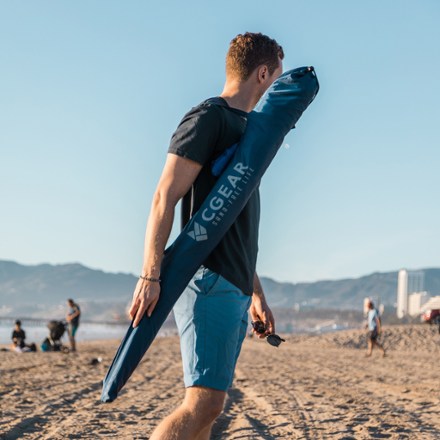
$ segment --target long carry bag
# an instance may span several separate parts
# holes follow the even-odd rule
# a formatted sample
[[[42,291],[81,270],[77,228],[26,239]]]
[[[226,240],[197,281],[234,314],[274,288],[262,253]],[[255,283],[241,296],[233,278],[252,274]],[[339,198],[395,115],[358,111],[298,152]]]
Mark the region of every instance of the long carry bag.
[[[181,294],[199,267],[216,246],[242,210],[281,145],[286,134],[291,130],[304,111],[313,100],[320,88],[313,67],[302,67],[284,73],[271,85],[254,110],[248,114],[246,129],[234,154],[200,208],[191,219],[171,246],[165,251],[161,267],[161,294],[151,317],[144,316],[136,329],[130,325],[103,382],[101,402],[110,402],[114,400],[139,363]]]

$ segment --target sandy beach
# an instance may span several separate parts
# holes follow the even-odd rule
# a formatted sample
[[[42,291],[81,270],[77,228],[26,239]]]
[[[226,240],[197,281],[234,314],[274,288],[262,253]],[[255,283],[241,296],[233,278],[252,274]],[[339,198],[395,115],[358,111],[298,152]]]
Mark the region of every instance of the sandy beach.
[[[262,341],[251,338],[245,341],[237,369],[234,384],[228,395],[224,413],[217,421],[213,431],[212,439],[371,439],[381,438],[398,439],[440,439],[440,336],[435,327],[423,326],[385,327],[383,338],[389,354],[383,359],[379,351],[374,351],[371,358],[365,358],[366,348],[364,331],[346,331],[318,336],[286,336],[287,342],[277,349]],[[1,384],[1,420],[0,435],[2,439],[148,439],[156,424],[178,404],[184,393],[181,378],[179,343],[176,337],[158,338],[117,400],[109,404],[99,403],[101,382],[118,345],[118,341],[80,343],[78,354],[40,353],[17,354],[10,352],[0,352]],[[92,359],[102,357],[101,364],[91,365]]]

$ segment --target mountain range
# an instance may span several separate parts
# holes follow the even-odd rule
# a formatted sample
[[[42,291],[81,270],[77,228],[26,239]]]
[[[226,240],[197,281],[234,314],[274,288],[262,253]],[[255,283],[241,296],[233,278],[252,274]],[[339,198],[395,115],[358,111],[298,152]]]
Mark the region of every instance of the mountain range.
[[[23,316],[35,318],[61,318],[65,315],[67,298],[73,298],[81,305],[84,319],[96,321],[111,321],[124,320],[126,308],[130,301],[137,279],[135,275],[124,273],[111,273],[89,268],[77,263],[56,265],[47,264],[33,265],[24,265],[11,261],[0,261],[0,317],[12,317]],[[301,283],[282,283],[266,277],[260,278],[269,303],[273,308],[299,310],[320,310],[324,309],[343,310],[361,310],[364,297],[370,297],[383,303],[388,310],[395,307],[397,287],[397,272],[379,272],[357,278]],[[428,268],[423,270],[425,274],[425,289],[432,295],[440,295],[440,268]]]

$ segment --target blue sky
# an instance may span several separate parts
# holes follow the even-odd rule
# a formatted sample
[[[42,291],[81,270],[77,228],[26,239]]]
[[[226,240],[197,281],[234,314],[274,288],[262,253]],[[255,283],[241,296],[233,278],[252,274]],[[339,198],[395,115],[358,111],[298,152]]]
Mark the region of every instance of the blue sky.
[[[220,94],[224,79],[224,59],[230,40],[239,32],[260,31],[276,38],[286,51],[285,69],[314,64],[322,87],[318,96],[289,136],[261,183],[262,211],[258,273],[289,282],[358,276],[376,271],[440,266],[439,204],[436,197],[440,186],[440,136],[439,132],[440,72],[440,3],[434,0],[353,2],[349,1],[277,1],[273,7],[262,1],[165,1],[161,2],[96,0],[91,2],[43,1],[0,2],[0,198],[0,258],[28,264],[78,262],[108,271],[138,273],[141,267],[144,231],[153,192],[162,167],[170,137],[184,113],[203,99]]]

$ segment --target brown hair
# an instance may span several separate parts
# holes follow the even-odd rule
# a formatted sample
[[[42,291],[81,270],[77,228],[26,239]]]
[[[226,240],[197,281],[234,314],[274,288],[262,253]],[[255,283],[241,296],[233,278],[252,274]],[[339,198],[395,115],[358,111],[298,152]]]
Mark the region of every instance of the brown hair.
[[[282,47],[273,39],[260,33],[251,33],[247,32],[244,34],[239,34],[231,41],[226,58],[226,73],[244,81],[248,79],[252,72],[259,66],[263,64],[267,65],[270,74],[271,76],[279,65],[279,59],[284,59],[284,53]]]

